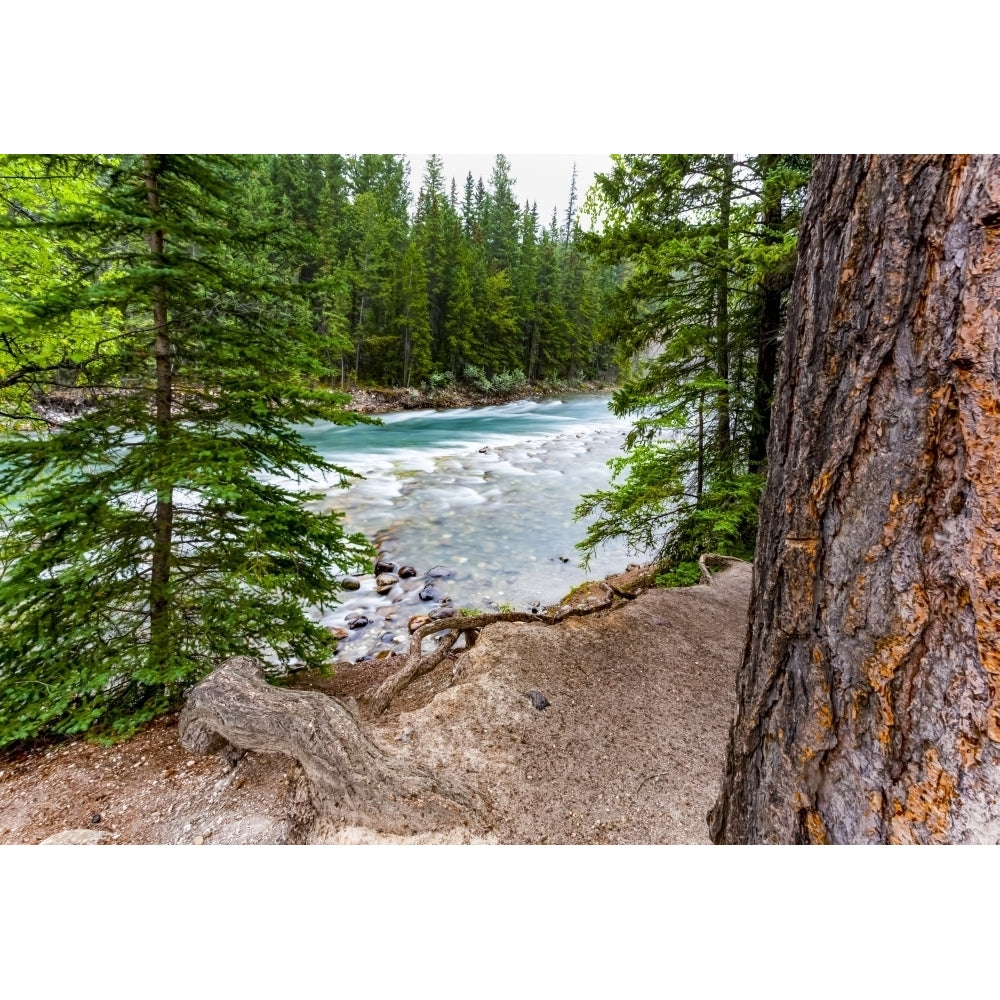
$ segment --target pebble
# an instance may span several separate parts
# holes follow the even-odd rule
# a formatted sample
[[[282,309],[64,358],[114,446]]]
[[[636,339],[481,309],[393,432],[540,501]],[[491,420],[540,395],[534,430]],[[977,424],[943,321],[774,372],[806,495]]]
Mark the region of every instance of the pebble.
[[[204,844],[204,840],[203,836],[197,836],[193,838],[193,845],[200,846]]]
[[[454,571],[438,564],[437,566],[432,567],[425,573],[425,578],[432,579],[446,579],[451,577],[454,575]]]
[[[550,706],[550,703],[545,696],[538,691],[534,690],[526,691],[525,693],[536,709],[541,711]]]

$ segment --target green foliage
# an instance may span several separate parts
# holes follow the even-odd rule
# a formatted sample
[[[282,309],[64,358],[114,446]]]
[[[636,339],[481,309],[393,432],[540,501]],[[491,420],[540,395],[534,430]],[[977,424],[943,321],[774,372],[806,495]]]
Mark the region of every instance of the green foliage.
[[[71,373],[73,388],[88,395],[91,407],[55,431],[0,436],[0,466],[6,471],[0,505],[6,530],[0,542],[0,747],[48,734],[128,735],[172,704],[223,657],[241,653],[321,667],[334,651],[331,636],[306,616],[304,605],[333,602],[342,570],[364,566],[372,552],[363,537],[346,534],[338,516],[313,511],[309,497],[289,485],[318,469],[347,483],[352,473],[323,461],[297,435],[295,425],[323,419],[345,424],[359,419],[341,408],[345,399],[315,387],[329,374],[322,364],[322,341],[311,321],[308,283],[284,280],[275,267],[296,239],[285,223],[255,203],[267,165],[258,158],[153,156],[88,159],[90,188],[67,205],[55,196],[30,223],[8,216],[7,246],[52,241],[44,255],[55,260],[67,231],[79,241],[72,268],[19,291],[35,321],[22,342],[19,328],[3,331],[18,358],[20,343],[40,342],[75,316],[102,329]],[[50,388],[66,370],[32,371],[35,388]]]
[[[291,237],[277,262],[311,291],[304,303],[336,384],[345,387],[354,382],[410,386],[435,373],[450,372],[459,379],[468,364],[480,369],[488,381],[505,372],[523,371],[528,379],[588,377],[609,370],[613,349],[598,331],[602,289],[610,282],[608,270],[594,263],[583,250],[580,229],[553,222],[540,230],[535,206],[518,207],[509,160],[498,155],[488,184],[466,177],[464,201],[447,195],[441,157],[430,156],[410,217],[406,161],[389,153],[355,156],[284,155],[270,158],[269,182],[272,211],[288,224]],[[576,199],[573,179],[567,178],[571,200]]]
[[[491,378],[479,367],[471,364],[464,367],[463,378],[468,382],[484,393],[494,395],[503,395],[511,392],[523,386],[527,382],[524,373],[519,369],[498,372]]]
[[[601,321],[606,338],[617,346],[619,367],[627,374],[613,400],[613,411],[634,421],[622,456],[612,463],[612,487],[582,498],[576,515],[591,519],[581,549],[588,555],[604,539],[618,535],[637,551],[656,551],[682,564],[707,551],[752,556],[782,313],[793,271],[798,218],[808,174],[808,162],[804,157],[764,155],[739,161],[732,155],[616,155],[612,172],[598,177],[587,208],[602,219],[601,231],[582,235],[579,243],[607,268],[617,267],[622,281],[608,293],[610,307]]]
[[[456,381],[455,374],[449,370],[442,372],[433,372],[428,375],[426,381],[427,386],[432,389],[448,388],[454,386]]]
[[[686,561],[675,564],[671,569],[657,575],[655,579],[656,586],[665,588],[694,586],[700,582],[701,574],[699,563]]]
[[[486,393],[491,391],[491,383],[489,378],[481,368],[472,364],[467,364],[464,369],[463,374],[463,378],[481,391]]]
[[[494,392],[501,394],[509,393],[521,387],[527,382],[524,373],[519,369],[499,372],[493,377],[491,384]]]

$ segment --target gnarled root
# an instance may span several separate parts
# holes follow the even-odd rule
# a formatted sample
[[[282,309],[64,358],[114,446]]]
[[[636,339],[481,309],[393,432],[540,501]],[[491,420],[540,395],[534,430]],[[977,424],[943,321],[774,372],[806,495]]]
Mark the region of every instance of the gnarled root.
[[[356,824],[396,833],[462,823],[476,817],[484,807],[477,794],[459,783],[438,777],[422,766],[389,754],[366,734],[354,707],[322,693],[282,689],[266,684],[260,662],[250,657],[232,657],[188,692],[179,722],[180,742],[194,752],[211,753],[231,745],[241,749],[284,754],[298,761],[306,787],[296,797],[298,829],[293,839],[308,839],[308,827],[332,822]]]
[[[450,652],[461,635],[465,635],[467,648],[471,647],[482,628],[498,622],[522,622],[546,625],[556,624],[569,617],[585,615],[610,608],[616,596],[631,600],[637,595],[617,588],[605,581],[600,584],[606,595],[606,599],[597,604],[582,608],[574,608],[552,615],[513,611],[509,612],[486,613],[470,616],[456,615],[427,623],[416,630],[411,637],[410,651],[402,668],[384,681],[371,698],[369,709],[375,717],[384,713],[394,698],[414,680],[435,668]],[[421,655],[422,640],[428,636],[446,633],[435,650],[425,656]]]
[[[710,569],[713,566],[717,568],[739,563],[744,563],[747,561],[734,557],[721,555],[713,553],[704,553],[700,556],[698,564],[700,569],[701,583],[710,586],[712,585],[712,575]]]

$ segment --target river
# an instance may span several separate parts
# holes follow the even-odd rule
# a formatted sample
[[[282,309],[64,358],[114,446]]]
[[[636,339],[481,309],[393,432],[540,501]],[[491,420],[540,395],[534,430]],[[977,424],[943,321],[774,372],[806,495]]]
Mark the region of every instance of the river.
[[[361,589],[346,593],[338,609],[312,617],[326,625],[343,627],[350,612],[364,612],[372,624],[350,631],[337,655],[351,660],[387,647],[398,651],[407,646],[407,618],[440,607],[440,601],[421,601],[418,595],[428,568],[441,567],[450,574],[434,584],[454,605],[494,610],[504,604],[521,611],[553,604],[579,583],[622,570],[638,557],[613,541],[599,548],[585,571],[575,546],[585,535],[585,524],[573,520],[573,510],[582,494],[606,487],[611,476],[606,462],[620,453],[629,424],[610,413],[607,394],[587,394],[444,411],[424,410],[384,414],[382,426],[341,427],[321,422],[303,431],[304,438],[326,459],[365,476],[344,489],[323,478],[309,485],[325,494],[321,507],[343,512],[347,528],[371,538],[385,559],[417,568],[418,577],[400,581],[387,596],[376,594],[374,576],[360,576]]]

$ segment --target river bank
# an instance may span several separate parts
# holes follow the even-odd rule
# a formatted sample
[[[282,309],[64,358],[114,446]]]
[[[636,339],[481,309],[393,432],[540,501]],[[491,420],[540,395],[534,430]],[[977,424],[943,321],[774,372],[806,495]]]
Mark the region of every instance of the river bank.
[[[455,384],[448,386],[416,388],[356,387],[344,391],[351,399],[346,409],[367,415],[378,415],[401,411],[424,409],[452,409],[464,407],[498,405],[528,398],[544,398],[572,393],[607,393],[614,389],[615,383],[597,380],[576,379],[560,382],[524,382],[503,391],[484,391],[469,383]],[[99,394],[92,390],[67,387],[53,391],[33,404],[36,416],[51,427],[57,427],[92,408]]]
[[[461,780],[479,794],[486,806],[477,821],[402,831],[343,823],[324,832],[324,843],[660,844],[709,842],[706,815],[716,796],[723,771],[726,736],[735,708],[735,674],[743,643],[751,576],[750,564],[734,564],[718,573],[710,585],[648,591],[606,610],[553,625],[499,623],[484,629],[476,646],[411,684],[381,717],[372,718],[367,707],[370,695],[395,667],[388,661],[340,665],[332,679],[306,675],[294,681],[301,688],[355,700],[367,731],[383,753]],[[179,744],[175,717],[167,717],[127,742],[108,748],[80,741],[0,757],[0,844],[34,844],[61,834],[68,842],[114,844],[275,844],[285,842],[294,826],[294,762],[280,754],[222,752],[201,757]],[[541,692],[549,704],[539,711],[525,693]]]
[[[474,406],[498,405],[528,398],[544,398],[564,395],[570,393],[606,393],[613,390],[614,383],[591,380],[574,380],[560,383],[538,382],[526,382],[502,392],[484,392],[470,384],[455,385],[432,388],[356,388],[349,391],[351,402],[347,409],[370,415],[375,415],[399,411],[423,409],[449,409]]]

